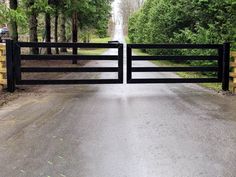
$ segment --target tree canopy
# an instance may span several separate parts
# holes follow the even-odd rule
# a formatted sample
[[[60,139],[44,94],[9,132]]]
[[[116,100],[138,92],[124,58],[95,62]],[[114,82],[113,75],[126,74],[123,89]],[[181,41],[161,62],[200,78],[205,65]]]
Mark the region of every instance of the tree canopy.
[[[30,22],[30,16],[33,14],[38,21],[41,17],[40,15],[45,13],[49,13],[53,17],[56,13],[62,14],[65,16],[68,26],[71,22],[72,24],[71,17],[74,11],[78,14],[77,23],[79,27],[79,30],[88,29],[94,29],[99,36],[107,36],[107,29],[110,16],[111,6],[111,0],[32,0],[18,0],[17,3],[18,7],[15,9],[8,8],[6,4],[0,4],[0,24],[6,23],[10,23],[12,21],[16,21],[18,25],[22,29],[26,29],[30,28],[28,24],[32,22],[32,19]]]

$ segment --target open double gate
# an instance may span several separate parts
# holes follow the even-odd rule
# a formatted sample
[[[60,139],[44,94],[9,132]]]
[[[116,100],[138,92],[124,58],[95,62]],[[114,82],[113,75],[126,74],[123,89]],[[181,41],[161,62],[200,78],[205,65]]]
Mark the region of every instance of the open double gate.
[[[15,92],[15,85],[51,85],[74,84],[123,84],[123,44],[117,43],[100,44],[90,43],[43,43],[21,42],[15,42],[11,40],[7,40],[7,77],[8,91]],[[127,44],[127,84],[142,83],[222,83],[222,89],[226,91],[229,89],[229,70],[230,50],[230,46],[229,42],[224,44],[202,44],[204,45],[196,44]],[[22,73],[41,73],[56,72],[89,72],[87,73],[96,72],[114,72],[118,74],[118,78],[114,79],[98,79],[68,80],[70,79],[62,80],[41,80],[37,79],[31,80],[26,80],[22,79]],[[97,48],[116,49],[117,53],[116,55],[42,55],[26,55],[21,53],[21,48],[35,48],[33,47],[44,48],[90,48]],[[89,60],[118,61],[118,67],[65,67],[22,67],[22,61],[27,61],[29,60],[35,60],[39,61],[46,60]],[[174,56],[172,55],[168,56],[164,55],[152,56],[134,56],[132,50],[134,49],[163,49],[168,50],[179,49],[190,50],[194,49],[207,50],[216,50],[217,55],[209,56],[192,56],[188,55],[184,56]],[[154,60],[191,61],[195,60],[208,61],[215,61],[216,66],[179,67],[134,67],[132,62],[150,61]],[[217,77],[209,78],[133,78],[133,73],[139,72],[213,72],[217,73]]]

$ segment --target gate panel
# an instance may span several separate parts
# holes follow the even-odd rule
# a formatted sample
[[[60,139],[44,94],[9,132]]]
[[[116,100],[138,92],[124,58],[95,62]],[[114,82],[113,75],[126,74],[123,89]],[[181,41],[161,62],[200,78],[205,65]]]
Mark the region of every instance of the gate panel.
[[[7,41],[8,55],[8,64],[9,76],[10,82],[8,90],[12,92],[15,90],[15,85],[52,85],[75,84],[119,84],[123,83],[123,44],[115,43],[110,44],[86,43],[45,43],[23,42],[18,42],[14,43],[12,40]],[[37,79],[31,80],[22,80],[22,73],[42,73],[59,72],[86,72],[90,73],[99,72],[114,72],[118,73],[118,78],[114,79],[87,79],[55,80],[41,80]],[[95,48],[118,49],[118,53],[115,55],[53,55],[30,55],[21,54],[21,48],[34,48],[32,47],[49,48],[88,48],[90,49]],[[118,67],[56,67],[22,67],[21,64],[22,61],[31,61],[60,60],[67,60],[71,61],[80,60],[87,60],[110,61],[118,61]]]
[[[222,86],[223,90],[229,90],[229,82],[228,78],[229,68],[228,61],[229,63],[229,53],[230,47],[228,42],[223,45],[213,44],[131,44],[127,45],[127,83],[133,84],[138,83],[218,83],[222,82]],[[209,56],[165,56],[161,55],[157,56],[134,56],[132,52],[134,48],[135,49],[186,49],[190,50],[195,49],[200,49],[205,50],[212,49],[217,51],[217,55]],[[217,65],[213,67],[200,66],[196,67],[133,67],[133,61],[153,61],[155,60],[159,60],[180,61],[188,61],[186,60],[195,61],[199,60],[206,61],[216,61]],[[157,79],[149,78],[133,78],[132,74],[139,72],[216,72],[218,77],[206,78],[155,78]]]

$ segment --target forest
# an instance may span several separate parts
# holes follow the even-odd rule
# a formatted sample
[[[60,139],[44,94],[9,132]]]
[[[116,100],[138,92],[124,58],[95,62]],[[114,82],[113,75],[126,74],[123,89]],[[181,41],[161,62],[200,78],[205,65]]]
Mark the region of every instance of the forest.
[[[99,37],[103,37],[107,36],[107,29],[110,22],[111,13],[111,0],[64,0],[10,0],[9,7],[4,3],[0,3],[0,24],[9,24],[10,30],[10,35],[12,39],[17,40],[19,39],[19,36],[25,35],[29,36],[29,42],[36,42],[40,41],[51,42],[68,42],[68,41],[77,42],[79,38],[80,42],[89,42],[91,34],[95,34]],[[39,52],[38,48],[34,48],[32,53],[36,54]],[[51,54],[51,48],[47,49],[47,53]]]
[[[234,43],[236,40],[236,0],[146,0],[142,8],[133,14],[129,20],[129,37],[132,43],[209,43],[207,44],[230,42]],[[151,53],[154,51],[149,51],[147,52]]]

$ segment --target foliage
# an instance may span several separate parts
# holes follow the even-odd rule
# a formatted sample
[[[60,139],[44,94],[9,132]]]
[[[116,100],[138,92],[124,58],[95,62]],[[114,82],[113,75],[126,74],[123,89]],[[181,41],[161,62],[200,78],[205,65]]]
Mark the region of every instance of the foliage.
[[[71,16],[75,9],[78,13],[78,20],[79,26],[82,31],[89,29],[89,30],[94,29],[96,30],[98,35],[101,37],[105,37],[107,34],[108,22],[109,22],[111,7],[111,0],[95,0],[93,1],[89,0],[83,1],[85,0],[65,0],[65,2],[64,9],[68,16]]]
[[[172,0],[147,0],[144,4],[143,8],[131,16],[129,23],[129,36],[132,42],[137,43],[168,43],[172,42],[177,43],[222,43],[225,41],[234,41],[235,29],[234,30],[236,18],[235,0]]]
[[[85,31],[89,32],[94,31],[101,37],[107,36],[107,32],[108,24],[110,18],[111,4],[111,0],[18,0],[18,6],[17,10],[13,10],[9,8],[4,4],[0,4],[0,24],[9,23],[12,21],[16,21],[20,30],[21,35],[23,31],[28,32],[27,28],[28,26],[30,14],[34,13],[37,14],[37,18],[39,23],[39,27],[38,32],[41,34],[44,29],[44,23],[46,22],[41,19],[45,13],[50,13],[52,16],[56,13],[63,13],[66,15],[67,27],[70,31],[71,17],[74,10],[78,11],[78,23],[81,31]]]
[[[26,25],[27,20],[26,16],[24,12],[21,8],[17,8],[17,10],[13,10],[9,8],[4,4],[0,4],[0,24],[7,23],[8,23],[12,20],[13,21],[15,21],[24,25]]]
[[[236,0],[146,0],[142,8],[131,16],[129,20],[129,37],[132,43],[204,43],[211,44],[220,43],[224,43],[225,41],[232,42],[236,41],[235,39],[236,35]],[[206,50],[204,52],[197,50],[188,51],[184,50],[174,50],[170,51],[158,50],[149,50],[145,52],[152,54],[170,54],[187,55],[196,54],[200,55],[205,54],[212,54],[216,51]],[[196,65],[203,64],[203,62],[199,61],[189,62],[192,65]],[[214,65],[216,62],[208,62],[207,65]]]

